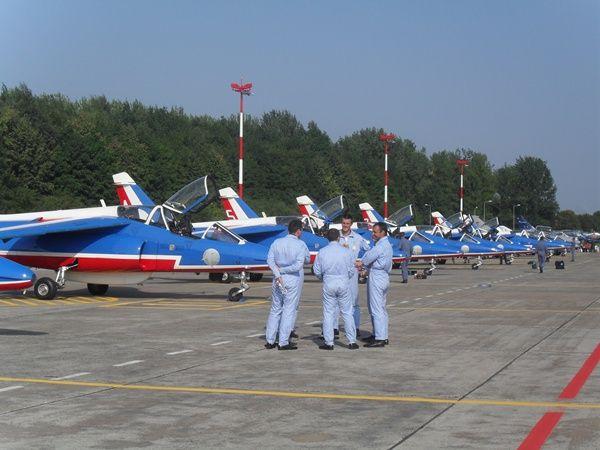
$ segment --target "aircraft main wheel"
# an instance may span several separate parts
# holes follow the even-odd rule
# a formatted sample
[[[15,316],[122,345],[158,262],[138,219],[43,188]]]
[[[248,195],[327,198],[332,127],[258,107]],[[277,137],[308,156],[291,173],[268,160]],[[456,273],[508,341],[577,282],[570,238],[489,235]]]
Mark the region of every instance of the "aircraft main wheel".
[[[477,270],[479,269],[479,265],[475,264],[472,264],[472,268],[473,270]]]
[[[243,293],[238,293],[239,289],[237,288],[233,288],[229,290],[228,296],[228,300],[232,302],[239,302],[243,297]]]
[[[108,290],[109,286],[104,284],[93,284],[89,283],[88,285],[87,283],[88,291],[93,295],[102,295],[106,294],[107,290]]]
[[[218,280],[223,283],[231,283],[233,278],[231,274],[226,272],[222,274],[220,274],[222,279]]]
[[[38,299],[49,300],[53,299],[56,295],[58,287],[55,281],[50,278],[43,277],[36,282],[34,286],[34,294]]]
[[[433,271],[430,269],[425,269],[424,272],[424,274],[428,276],[432,275]]]
[[[209,273],[209,280],[213,282],[219,282],[222,280],[223,274],[221,273]]]
[[[249,281],[254,282],[258,282],[263,278],[263,274],[261,273],[250,273],[249,276]]]

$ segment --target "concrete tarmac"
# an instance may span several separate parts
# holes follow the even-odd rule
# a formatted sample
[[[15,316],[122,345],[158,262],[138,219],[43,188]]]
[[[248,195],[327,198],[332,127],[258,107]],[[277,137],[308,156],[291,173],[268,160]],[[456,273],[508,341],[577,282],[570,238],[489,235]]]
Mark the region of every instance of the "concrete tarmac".
[[[552,261],[542,275],[532,270],[523,257],[508,267],[489,260],[477,272],[461,262],[443,265],[428,279],[401,284],[401,274],[394,270],[388,301],[390,320],[390,345],[384,348],[347,350],[343,331],[334,351],[318,350],[321,318],[320,283],[307,272],[297,323],[298,351],[265,350],[263,333],[269,306],[270,275],[253,285],[243,303],[227,303],[226,293],[233,285],[208,282],[206,275],[168,275],[134,287],[111,287],[105,296],[92,297],[81,284],[69,283],[56,300],[48,301],[7,293],[0,294],[0,449],[125,448],[296,448],[459,449],[556,448],[600,449],[600,324],[600,255],[579,253],[574,264],[564,257],[566,270],[555,270]],[[360,287],[364,335],[371,331],[364,286]]]

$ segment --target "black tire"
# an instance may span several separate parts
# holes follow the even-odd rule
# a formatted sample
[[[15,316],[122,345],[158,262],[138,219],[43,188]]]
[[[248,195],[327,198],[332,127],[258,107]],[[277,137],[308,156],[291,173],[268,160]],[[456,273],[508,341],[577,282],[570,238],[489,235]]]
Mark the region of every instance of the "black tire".
[[[34,295],[39,299],[46,300],[50,300],[55,298],[58,288],[58,286],[55,281],[50,278],[43,277],[36,282],[34,286]]]
[[[93,295],[104,295],[108,291],[109,285],[101,284],[94,284],[88,283],[87,286],[89,293]]]
[[[425,269],[424,272],[424,274],[428,276],[432,275],[433,271],[430,269]]]
[[[228,296],[228,300],[232,302],[238,302],[243,299],[243,293],[238,293],[239,289],[237,288],[233,288],[229,290]]]
[[[213,282],[220,282],[222,279],[223,274],[221,273],[209,273],[208,276],[209,280]]]
[[[263,276],[263,274],[261,273],[250,273],[249,276],[249,281],[254,282],[258,282],[262,280]]]
[[[471,265],[473,266],[471,266],[473,270],[477,270],[479,269],[479,265],[475,263],[473,264]]]

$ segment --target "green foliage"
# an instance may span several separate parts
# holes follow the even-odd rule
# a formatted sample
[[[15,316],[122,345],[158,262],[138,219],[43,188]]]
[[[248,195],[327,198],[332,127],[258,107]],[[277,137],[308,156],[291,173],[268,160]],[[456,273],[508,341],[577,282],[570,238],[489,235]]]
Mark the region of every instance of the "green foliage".
[[[220,187],[237,187],[237,117],[189,116],[180,108],[147,107],[138,102],[110,101],[102,96],[72,101],[61,95],[33,95],[25,84],[11,89],[3,85],[0,96],[0,209],[3,213],[99,205],[101,197],[113,205],[117,200],[110,175],[123,171],[129,172],[156,201],[163,201],[184,184],[207,173],[213,173]],[[335,142],[313,122],[304,125],[289,111],[271,111],[258,118],[247,116],[245,123],[245,194],[254,210],[271,214],[296,214],[295,197],[306,193],[319,203],[344,192],[353,213],[359,218],[358,203],[367,201],[381,211],[383,204],[383,150],[378,137],[384,130],[374,128],[362,129]],[[467,149],[437,152],[430,156],[410,140],[399,138],[389,149],[389,213],[412,202],[418,223],[428,223],[426,203],[448,216],[458,210],[459,173],[455,159],[464,158],[471,160],[465,172],[465,212],[481,214],[486,201],[487,216],[498,215],[508,224],[512,219],[512,204],[521,203],[525,214],[533,224],[575,224],[599,228],[600,213],[575,220],[570,213],[564,212],[557,216],[556,188],[545,162],[536,157],[520,157],[515,164],[494,170],[485,154]],[[218,206],[214,205],[201,213],[207,217],[224,217]]]

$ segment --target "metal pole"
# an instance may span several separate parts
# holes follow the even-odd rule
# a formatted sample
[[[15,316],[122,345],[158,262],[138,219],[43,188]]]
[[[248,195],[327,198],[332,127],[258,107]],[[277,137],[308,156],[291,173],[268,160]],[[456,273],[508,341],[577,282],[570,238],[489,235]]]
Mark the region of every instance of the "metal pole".
[[[243,136],[243,99],[244,95],[243,92],[240,92],[240,117],[239,140],[239,171],[238,192],[238,196],[243,199],[243,192],[244,188],[243,183],[243,161],[244,157]]]
[[[384,154],[385,152],[384,161],[384,214],[384,218],[387,219],[388,215],[388,141],[385,141],[384,144]]]

